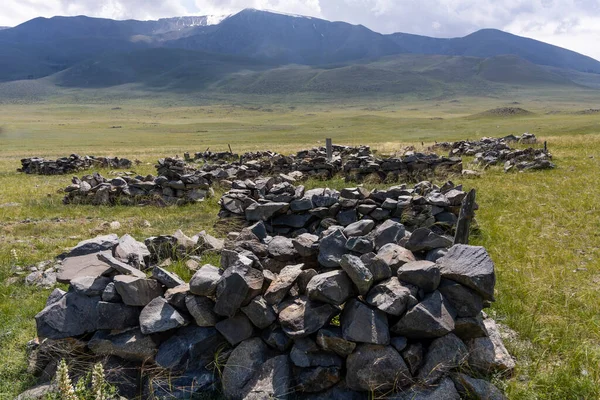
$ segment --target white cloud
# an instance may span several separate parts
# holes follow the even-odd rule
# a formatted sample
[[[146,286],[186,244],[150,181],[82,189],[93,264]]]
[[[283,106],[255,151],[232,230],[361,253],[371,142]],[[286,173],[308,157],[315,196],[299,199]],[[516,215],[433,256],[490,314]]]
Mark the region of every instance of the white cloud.
[[[596,0],[172,0],[168,1],[158,0],[141,1],[137,0],[1,0],[0,5],[0,25],[12,26],[37,16],[70,15],[84,15],[120,19],[130,18],[139,19],[151,19],[181,15],[231,14],[248,7],[312,16],[364,25],[376,31],[384,33],[403,32],[444,37],[462,36],[482,28],[495,28],[544,41],[574,50],[600,59],[600,51],[595,40],[600,36],[600,1]]]

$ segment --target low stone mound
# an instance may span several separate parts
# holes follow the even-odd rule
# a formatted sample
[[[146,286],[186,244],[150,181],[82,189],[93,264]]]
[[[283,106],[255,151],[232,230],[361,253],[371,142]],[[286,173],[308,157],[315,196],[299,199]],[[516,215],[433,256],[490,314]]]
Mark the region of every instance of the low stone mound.
[[[492,109],[473,115],[472,117],[513,117],[518,116],[533,115],[534,113],[525,109],[518,107],[501,107]]]
[[[164,176],[125,176],[108,179],[97,173],[80,177],[72,177],[72,183],[63,190],[66,194],[63,200],[64,204],[120,205],[180,205],[199,202],[214,195],[210,180],[199,174],[176,175],[170,174],[171,178]]]
[[[186,398],[219,389],[226,399],[307,398],[368,398],[373,395],[392,399],[433,398],[458,399],[469,394],[481,399],[490,393],[505,398],[490,382],[463,374],[471,370],[479,376],[510,374],[515,364],[501,341],[495,322],[482,311],[494,298],[495,274],[493,262],[484,248],[441,241],[431,244],[440,250],[432,259],[426,247],[412,247],[416,237],[435,239],[429,230],[417,229],[410,234],[401,223],[390,221],[378,227],[368,222],[352,226],[332,226],[318,236],[305,233],[293,239],[268,236],[263,222],[242,230],[225,243],[221,256],[221,267],[202,265],[188,284],[150,259],[151,248],[133,240],[104,237],[80,244],[70,252],[70,257],[94,257],[105,265],[90,275],[83,271],[69,277],[69,292],[56,289],[35,318],[39,339],[32,356],[37,371],[47,370],[49,361],[42,356],[44,345],[66,341],[79,344],[90,356],[115,358],[137,372],[141,384],[136,393],[146,393],[146,398]],[[372,233],[377,248],[358,250],[357,243]],[[158,377],[144,375],[155,365],[165,371]],[[143,259],[151,277],[136,267],[135,259]],[[280,263],[262,262],[266,254]]]
[[[132,167],[132,162],[126,158],[108,157],[81,156],[73,154],[68,157],[64,157],[53,160],[40,157],[25,158],[21,160],[22,167],[16,170],[19,172],[23,172],[27,174],[52,175],[59,175],[71,173],[92,168],[93,167],[101,168],[128,169]]]
[[[232,182],[232,189],[223,195],[220,201],[221,209],[219,214],[220,218],[239,217],[250,223],[264,220],[267,232],[279,235],[296,236],[305,233],[319,234],[333,225],[349,226],[358,222],[370,221],[375,225],[379,225],[391,219],[400,222],[410,229],[428,228],[440,234],[452,234],[458,217],[461,204],[466,195],[461,186],[456,186],[450,181],[440,187],[426,181],[416,184],[413,188],[406,185],[393,186],[385,190],[368,190],[362,187],[347,188],[340,191],[324,188],[305,190],[304,185],[296,186],[280,177]]]

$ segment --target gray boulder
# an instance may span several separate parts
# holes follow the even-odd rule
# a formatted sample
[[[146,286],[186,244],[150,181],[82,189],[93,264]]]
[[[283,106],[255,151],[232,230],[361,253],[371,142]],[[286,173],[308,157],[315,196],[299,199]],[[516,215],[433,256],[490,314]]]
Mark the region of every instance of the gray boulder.
[[[414,252],[427,251],[438,248],[444,248],[452,246],[453,242],[451,238],[434,233],[430,229],[422,227],[412,232],[410,238],[406,244],[406,248]]]
[[[102,295],[107,285],[111,282],[111,278],[106,277],[86,276],[81,276],[71,280],[71,290],[79,294],[92,297]]]
[[[335,305],[341,305],[349,298],[354,295],[355,291],[351,280],[345,272],[341,270],[332,271],[316,275],[310,280],[307,286],[307,291],[308,297],[312,300],[319,301]]]
[[[338,383],[342,379],[341,368],[334,366],[330,366],[328,367],[295,368],[293,370],[294,379],[296,383],[295,389],[300,392],[311,393],[321,392],[330,388]],[[330,399],[336,397],[330,397],[328,393],[323,393],[321,396],[317,395],[316,396]]]
[[[294,248],[298,253],[302,257],[310,257],[316,255],[318,252],[319,244],[319,240],[318,236],[307,233],[304,233],[291,240]]]
[[[289,265],[283,268],[274,280],[273,280],[264,294],[264,298],[268,304],[273,305],[279,304],[287,294],[304,268],[304,264],[299,264],[297,265]]]
[[[132,237],[128,234],[124,234],[118,241],[118,243],[114,249],[114,256],[122,261],[127,262],[131,260],[138,260],[142,265],[145,264],[145,260],[150,257],[150,253],[148,249],[144,243],[139,242]]]
[[[214,359],[214,355],[217,350],[225,341],[215,328],[211,327],[199,327],[191,325],[181,328],[173,335],[165,341],[161,343],[155,358],[156,363],[163,368],[174,370],[181,370],[203,366]]]
[[[214,311],[214,306],[215,304],[213,300],[207,297],[190,294],[185,297],[186,309],[192,317],[197,325],[201,327],[210,327],[215,326],[219,319],[218,315]]]
[[[451,371],[458,368],[467,361],[468,355],[468,350],[464,343],[457,337],[451,333],[432,341],[428,349],[423,365],[419,371],[418,378],[428,385],[434,383]]]
[[[371,272],[373,276],[373,282],[377,283],[386,279],[390,278],[392,275],[391,269],[387,262],[380,258],[374,253],[363,254],[360,258],[363,263]]]
[[[416,385],[401,393],[396,394],[390,397],[389,400],[460,400],[461,398],[450,378],[444,378],[437,384],[424,387],[416,386]]]
[[[368,293],[366,300],[368,304],[388,314],[399,316],[406,310],[411,294],[410,290],[401,284],[397,277],[393,277],[374,286]]]
[[[184,326],[187,322],[183,316],[162,297],[157,297],[146,305],[142,311],[141,311],[139,319],[141,332],[146,335],[166,331]]]
[[[289,203],[281,202],[271,202],[263,204],[255,203],[248,206],[245,211],[246,220],[251,221],[266,221],[270,219],[276,215],[285,213],[289,207]]]
[[[248,303],[251,299],[260,294],[262,289],[264,278],[261,271],[257,270],[246,265],[237,264],[226,269],[217,285],[216,294],[216,302],[214,311],[221,316],[233,317],[242,306]]]
[[[153,279],[140,278],[129,275],[116,275],[113,280],[116,289],[125,304],[133,306],[144,306],[157,297],[162,296],[163,290],[159,282]]]
[[[488,337],[475,338],[467,341],[467,345],[469,352],[469,366],[475,370],[483,374],[487,374],[495,372],[503,372],[509,375],[513,370],[516,364],[505,347],[503,343],[495,321],[489,318],[484,320],[484,324],[488,334]]]
[[[113,302],[118,303],[122,302],[122,298],[121,297],[118,293],[115,286],[114,282],[110,282],[105,288],[101,296],[102,296],[102,301],[109,302]]]
[[[115,234],[110,234],[108,235],[98,236],[94,238],[82,241],[79,242],[76,246],[71,249],[67,255],[67,257],[72,257],[85,255],[110,250],[118,244],[119,240],[118,236]]]
[[[356,346],[356,343],[347,340],[342,337],[342,330],[338,327],[330,326],[326,328],[320,329],[317,334],[316,342],[319,347],[326,351],[333,352],[344,358],[351,354],[354,350]]]
[[[339,308],[330,304],[314,302],[310,300],[305,296],[300,297],[283,302],[279,308],[279,314],[278,318],[282,328],[286,334],[293,338],[297,338],[304,337],[316,332],[324,326],[329,323],[332,318],[339,313]]]
[[[262,296],[258,296],[253,299],[250,302],[247,306],[241,308],[241,310],[250,320],[257,328],[262,329],[266,328],[276,321],[277,316],[272,306],[268,304],[266,300]]]
[[[367,220],[365,219],[352,223],[344,228],[343,232],[346,237],[350,238],[351,237],[368,235],[367,234],[372,231],[375,226],[375,222],[372,220]]]
[[[97,256],[99,260],[109,265],[113,269],[119,273],[125,275],[130,275],[141,278],[145,278],[146,274],[135,267],[118,260],[109,254],[105,253],[98,253]]]
[[[323,351],[311,338],[300,338],[295,341],[290,353],[290,358],[293,364],[298,367],[322,367],[335,366],[341,368],[344,362],[341,356],[334,353]]]
[[[196,271],[192,277],[189,284],[191,293],[201,296],[214,296],[218,283],[221,278],[222,270],[209,264],[206,264]]]
[[[435,291],[424,298],[424,300],[409,310],[391,329],[393,333],[415,339],[442,337],[454,330],[454,318],[452,314],[439,291]]]
[[[47,306],[35,316],[38,336],[43,338],[58,339],[77,336],[97,330],[97,305],[101,297],[90,297],[71,292],[65,295],[57,301]]]
[[[374,239],[375,248],[378,250],[382,247],[387,244],[397,244],[405,235],[406,231],[404,225],[401,224],[392,220],[386,220],[373,231],[372,235]]]
[[[287,355],[281,355],[270,358],[260,366],[257,372],[243,389],[244,399],[251,400],[276,399],[287,399],[290,392],[290,379],[291,381],[289,360]]]
[[[110,265],[98,259],[97,254],[95,253],[79,256],[66,257],[62,262],[61,268],[57,276],[57,281],[61,283],[70,283],[71,280],[78,277],[89,276],[99,277],[100,276],[108,275],[113,271]],[[111,254],[108,250],[105,254]]]
[[[341,229],[335,229],[335,230],[320,240],[318,261],[321,266],[328,268],[332,268],[339,267],[342,256],[347,253],[346,246],[347,239],[344,235]]]
[[[420,342],[415,342],[407,345],[406,348],[401,351],[401,354],[407,365],[412,375],[416,376],[418,371],[423,363],[424,359],[424,345]]]
[[[483,308],[483,301],[482,297],[472,290],[454,281],[446,279],[442,279],[441,283],[438,289],[446,300],[452,307],[455,310],[458,317],[474,317],[478,316]]]
[[[348,356],[346,363],[347,372],[346,375],[346,382],[350,389],[361,391],[389,391],[411,384],[411,375],[404,361],[398,352],[392,346],[385,346],[365,344],[359,344],[354,353]]]
[[[460,245],[456,245],[451,247],[447,254],[437,261],[443,277],[460,283],[472,289],[486,300],[493,301],[494,299],[495,274],[493,262],[484,248],[480,246]]]
[[[437,289],[440,283],[441,277],[440,269],[435,263],[428,261],[414,261],[405,264],[398,269],[397,275],[400,280],[414,285],[422,289],[426,292],[431,292]]]
[[[163,285],[168,288],[173,288],[185,284],[185,282],[178,275],[173,272],[168,271],[160,267],[154,266],[152,273],[152,277]]]
[[[164,298],[166,299],[168,303],[175,307],[178,311],[186,313],[188,312],[186,304],[186,298],[189,293],[189,284],[184,284],[167,290],[164,294]]]
[[[385,345],[389,344],[390,336],[387,317],[385,313],[377,309],[371,307],[355,299],[351,299],[344,307],[341,319],[341,326],[343,338],[349,341]],[[369,326],[369,330],[364,328]]]
[[[488,333],[484,323],[484,319],[480,313],[477,317],[462,317],[456,318],[455,323],[455,328],[454,332],[461,340],[466,341],[469,339],[480,338],[488,336]]]
[[[409,250],[396,244],[391,243],[385,245],[380,248],[377,254],[378,259],[379,259],[386,263],[391,270],[392,274],[395,275],[400,267],[405,264],[409,262],[416,261],[413,253]]]
[[[109,331],[98,330],[86,345],[94,354],[104,356],[116,356],[126,360],[139,362],[152,361],[157,351],[157,347],[152,337],[143,335],[139,329],[135,329],[122,332],[113,333]]]
[[[349,254],[345,254],[340,260],[340,264],[342,268],[348,275],[358,290],[359,294],[363,295],[367,294],[373,283],[373,276],[369,269],[364,265],[359,257]]]
[[[222,379],[222,386],[225,397],[229,399],[244,399],[245,395],[244,389],[246,386],[260,369],[260,367],[267,359],[268,348],[260,338],[254,338],[244,341],[234,348],[223,370]]]
[[[372,239],[368,236],[355,236],[349,238],[346,243],[346,248],[351,251],[363,254],[369,253],[373,251],[374,245]]]
[[[96,328],[98,329],[113,330],[122,330],[138,326],[139,322],[139,316],[141,311],[140,307],[129,306],[122,303],[114,303],[101,301],[97,303],[96,310],[97,315]]]
[[[216,328],[231,345],[234,346],[239,343],[252,337],[254,331],[254,327],[248,318],[243,313],[239,313],[232,317],[228,318],[219,322],[215,326]]]
[[[269,255],[276,260],[281,261],[291,261],[298,257],[299,255],[294,246],[291,239],[281,236],[276,236],[269,242],[267,251]]]

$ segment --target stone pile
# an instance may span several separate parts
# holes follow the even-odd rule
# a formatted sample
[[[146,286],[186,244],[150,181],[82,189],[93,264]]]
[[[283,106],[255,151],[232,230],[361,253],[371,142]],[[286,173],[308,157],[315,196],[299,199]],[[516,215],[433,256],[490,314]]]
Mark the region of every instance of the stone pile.
[[[149,204],[160,205],[180,205],[199,202],[215,194],[211,186],[211,181],[199,174],[179,175],[170,170],[167,176],[125,176],[108,179],[97,173],[86,175],[81,178],[73,177],[71,185],[67,186],[64,190],[66,194],[63,200],[64,204],[122,205],[145,205]]]
[[[439,241],[424,247],[411,247],[418,230],[409,235],[402,224],[390,220],[376,228],[373,221],[365,220],[346,226],[333,225],[319,236],[306,233],[293,239],[269,236],[262,221],[231,236],[221,254],[221,267],[203,265],[187,283],[173,273],[157,266],[141,271],[153,263],[150,248],[130,238],[104,237],[81,243],[70,252],[65,260],[86,256],[88,263],[72,259],[73,270],[60,272],[59,281],[70,283],[68,292],[56,288],[35,320],[40,341],[76,340],[84,350],[100,357],[116,357],[141,374],[154,364],[171,373],[171,377],[139,379],[145,387],[136,389],[147,398],[187,398],[219,389],[226,399],[284,399],[292,396],[305,399],[368,399],[370,395],[392,399],[416,399],[505,398],[490,382],[466,375],[510,374],[515,364],[503,345],[494,321],[486,316],[482,309],[494,299],[495,272],[493,263],[484,248]],[[432,246],[445,248],[431,261],[426,260]],[[364,237],[371,237],[374,248],[360,245]],[[265,253],[281,264],[263,263]],[[37,371],[47,367],[38,364]]]
[[[390,219],[400,222],[409,229],[426,228],[437,234],[452,234],[458,217],[461,204],[466,195],[461,186],[456,186],[450,181],[440,187],[426,181],[419,183],[410,188],[406,185],[394,186],[387,189],[370,191],[362,187],[347,188],[340,191],[324,188],[305,190],[303,185],[296,186],[278,177],[253,180],[233,181],[231,190],[225,193],[220,200],[220,218],[239,217],[250,223],[264,220],[267,232],[279,235],[296,236],[305,233],[319,234],[333,225],[341,225],[346,227],[359,221],[370,221],[376,226]]]
[[[430,148],[433,150],[442,150],[449,151],[451,156],[463,156],[461,155],[473,156],[478,153],[493,150],[510,150],[509,143],[533,144],[537,143],[537,139],[534,134],[524,133],[518,136],[513,135],[509,135],[501,138],[485,137],[477,141],[466,140],[454,142],[435,142],[437,143]]]
[[[131,168],[132,164],[130,160],[124,158],[112,157],[107,157],[81,156],[73,154],[68,157],[64,157],[53,160],[47,159],[40,157],[34,157],[21,159],[22,167],[16,170],[22,172],[29,174],[50,175],[58,175],[71,173],[96,167],[107,168]]]
[[[349,157],[344,164],[343,171],[347,181],[353,181],[360,182],[369,177],[377,181],[386,182],[413,182],[437,176],[442,176],[446,177],[452,174],[456,174],[460,175],[462,172],[462,161],[460,157],[441,157],[435,154],[426,154],[412,151],[406,153],[401,157],[379,158],[371,156],[357,156]]]

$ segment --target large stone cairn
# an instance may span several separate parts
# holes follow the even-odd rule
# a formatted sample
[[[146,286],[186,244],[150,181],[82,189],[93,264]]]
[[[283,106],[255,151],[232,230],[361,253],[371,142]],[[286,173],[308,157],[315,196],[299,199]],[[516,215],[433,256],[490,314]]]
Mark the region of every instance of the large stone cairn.
[[[494,298],[495,273],[493,263],[483,247],[456,244],[428,230],[409,233],[403,225],[390,219],[379,226],[367,219],[346,226],[333,225],[318,235],[305,233],[296,237],[269,236],[262,220],[229,237],[221,253],[221,268],[207,264],[199,268],[188,284],[171,272],[157,266],[161,256],[156,247],[157,238],[146,240],[148,247],[127,235],[119,239],[112,234],[80,243],[66,257],[58,280],[70,284],[68,292],[56,289],[36,318],[38,337],[32,368],[40,372],[47,368],[39,354],[50,343],[76,339],[82,349],[99,357],[115,357],[140,372],[155,364],[173,375],[137,380],[151,383],[135,391],[163,398],[189,398],[192,394],[219,389],[226,399],[285,399],[293,393],[303,399],[367,399],[371,393],[389,399],[416,399],[505,398],[489,381],[470,377],[511,372],[515,364],[502,343],[495,322],[482,311]],[[223,244],[203,232],[192,239],[179,233],[171,243],[171,253],[182,247],[218,249]]]
[[[71,173],[96,167],[104,168],[123,169],[131,168],[132,164],[131,161],[125,158],[109,157],[80,156],[76,154],[73,154],[68,157],[59,158],[55,160],[45,159],[41,157],[34,157],[21,159],[22,167],[16,171],[29,174],[50,175],[59,175]]]
[[[483,138],[478,141],[464,141],[436,143],[432,149],[443,149],[449,151],[450,156],[474,156],[473,164],[485,167],[504,163],[504,172],[548,169],[552,169],[556,166],[551,162],[552,158],[552,154],[545,149],[529,147],[524,149],[514,149],[510,147],[510,143],[531,144],[536,144],[537,140],[534,134],[525,133],[519,136],[510,135],[502,138]]]
[[[91,175],[86,175],[81,178],[73,177],[71,185],[64,189],[66,194],[63,200],[65,204],[121,205],[144,205],[148,204],[159,205],[180,205],[199,202],[214,195],[210,180],[198,173],[180,175],[170,170],[167,176],[125,176],[106,179],[98,173]]]
[[[324,188],[306,190],[303,185],[296,186],[280,177],[241,181],[233,181],[231,190],[225,193],[220,200],[221,209],[219,216],[223,218],[238,217],[249,223],[264,221],[267,232],[278,235],[297,236],[303,233],[319,234],[333,225],[340,225],[346,227],[357,222],[370,220],[377,226],[391,219],[400,222],[410,230],[421,228],[429,230],[436,234],[452,234],[459,214],[461,203],[466,195],[461,186],[455,186],[451,181],[439,187],[426,180],[411,187],[404,185],[394,186],[387,189],[370,191],[362,187],[347,188],[340,191]]]

